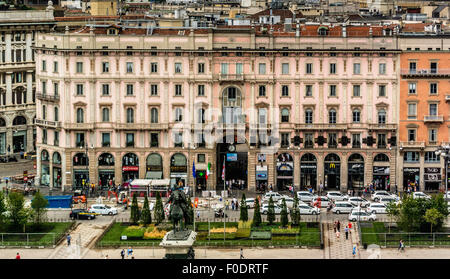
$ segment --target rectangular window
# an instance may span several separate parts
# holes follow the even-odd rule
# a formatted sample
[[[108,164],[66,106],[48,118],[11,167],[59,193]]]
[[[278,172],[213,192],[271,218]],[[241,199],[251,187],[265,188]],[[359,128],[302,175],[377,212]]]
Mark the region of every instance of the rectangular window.
[[[312,95],[312,85],[306,85],[305,90],[306,91],[305,94],[307,97],[311,97]]]
[[[281,133],[281,147],[288,147],[290,144],[290,133]]]
[[[102,147],[110,147],[110,133],[102,133]]]
[[[352,134],[352,148],[361,148],[361,135],[359,134]]]
[[[108,73],[109,71],[109,62],[102,62],[102,72],[104,73]]]
[[[409,65],[409,73],[411,74],[415,74],[417,71],[417,66],[416,62],[410,62]]]
[[[331,63],[330,66],[330,74],[336,74],[336,63]]]
[[[126,87],[126,95],[130,96],[134,95],[134,88],[133,84],[127,84]]]
[[[109,88],[110,90],[109,85],[109,84],[102,84],[102,95],[107,96],[109,96],[110,93]]]
[[[42,60],[42,71],[45,72],[46,70],[46,60]]]
[[[360,74],[360,63],[354,63],[353,66],[353,73],[356,74]]]
[[[126,72],[129,73],[133,73],[133,62],[126,62]]]
[[[76,133],[76,147],[84,147],[85,145],[84,133]]]
[[[42,81],[42,94],[45,95],[47,94],[46,82],[44,81]]]
[[[377,147],[380,148],[386,148],[387,146],[386,138],[386,134],[377,134]]]
[[[175,63],[175,73],[181,73],[182,71],[182,64],[180,63]]]
[[[354,97],[358,97],[362,96],[360,94],[360,85],[353,85],[353,95]]]
[[[76,73],[83,73],[83,62],[76,62]]]
[[[379,96],[381,97],[385,97],[386,95],[386,85],[379,85]]]
[[[304,146],[306,148],[312,148],[314,147],[314,143],[313,134],[311,133],[305,133],[304,135],[305,139]]]
[[[431,62],[430,65],[430,73],[435,74],[438,72],[438,66],[436,62]]]
[[[259,63],[259,74],[263,74],[262,75],[266,74],[266,64],[264,63]]]
[[[328,147],[331,148],[336,148],[337,146],[337,134],[335,133],[328,133]]]
[[[336,89],[336,85],[330,85],[330,95],[328,96],[332,97],[336,97],[337,96]]]
[[[159,134],[157,133],[150,133],[150,147],[159,147]]]
[[[311,63],[307,63],[306,66],[306,74],[312,74],[313,72],[313,64]]]
[[[47,131],[48,130],[44,129],[41,131],[43,132],[42,135],[42,142],[43,144],[47,144]]]
[[[205,85],[198,85],[198,96],[205,96]]]
[[[228,63],[221,63],[221,74],[223,75],[227,75],[228,73]]]
[[[416,119],[417,115],[417,104],[415,103],[409,103],[408,106],[408,119]]]
[[[380,63],[379,66],[379,74],[383,75],[386,74],[386,64],[384,63]]]
[[[241,63],[236,63],[236,75],[242,75],[243,71],[243,64]]]
[[[76,95],[80,96],[84,94],[84,88],[83,84],[77,84],[76,87]]]
[[[431,104],[429,104],[429,115],[432,116],[437,116],[438,110],[438,108],[437,104],[433,103]]]
[[[283,85],[282,88],[282,96],[289,96],[289,86],[285,85]]]
[[[409,162],[419,162],[420,158],[419,152],[415,152],[407,151],[409,152],[405,152],[404,157],[404,161]]]
[[[59,88],[58,83],[55,82],[53,85],[54,85],[54,96],[58,96],[59,94]]]
[[[183,147],[183,133],[179,132],[180,133],[174,133],[174,147]]]
[[[134,147],[135,144],[134,139],[134,133],[126,133],[126,147]]]
[[[437,83],[430,83],[430,94],[438,94]]]
[[[54,144],[52,145],[56,146],[59,146],[59,133],[58,131],[54,131]]]
[[[282,63],[282,74],[289,74],[289,63]]]
[[[156,84],[151,84],[151,96],[157,96],[158,94],[158,85]]]
[[[437,141],[437,129],[429,129],[429,142],[432,143],[436,143]]]
[[[176,85],[175,86],[175,96],[182,96],[182,85],[178,84]]]
[[[416,94],[416,83],[410,83],[408,84],[409,90],[409,92],[407,93],[412,94]]]
[[[158,71],[158,63],[154,62],[152,62],[151,65],[151,73],[157,73]]]
[[[408,129],[408,141],[416,141],[416,130],[414,129]]]
[[[56,61],[54,61],[53,66],[53,72],[57,73],[58,71],[58,62]]]
[[[205,163],[206,161],[206,155],[204,154],[197,154],[197,162],[200,163]]]
[[[205,64],[203,63],[198,63],[198,73],[205,73]]]
[[[259,96],[262,97],[266,96],[266,87],[264,85],[260,85],[259,88]]]
[[[427,151],[429,152],[425,152],[425,162],[428,163],[439,163],[440,161],[440,156],[435,154],[435,152],[433,151]]]

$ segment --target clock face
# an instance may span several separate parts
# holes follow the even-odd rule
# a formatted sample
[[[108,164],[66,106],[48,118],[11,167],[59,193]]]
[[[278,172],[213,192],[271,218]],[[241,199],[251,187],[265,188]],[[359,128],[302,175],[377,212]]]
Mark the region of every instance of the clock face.
[[[234,145],[229,145],[228,149],[230,152],[234,152],[236,149]]]

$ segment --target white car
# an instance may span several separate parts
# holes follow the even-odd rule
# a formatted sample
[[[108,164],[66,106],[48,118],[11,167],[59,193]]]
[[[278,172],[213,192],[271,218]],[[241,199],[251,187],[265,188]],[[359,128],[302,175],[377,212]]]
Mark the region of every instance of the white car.
[[[386,214],[386,205],[382,203],[370,203],[367,207],[367,212],[379,214]]]
[[[359,197],[350,197],[348,200],[352,205],[357,206],[366,207],[369,203],[366,199]]]
[[[379,201],[377,202],[382,203],[386,205],[390,203],[390,202],[394,202],[395,203],[399,202],[399,198],[397,197],[391,196],[387,196],[389,197],[380,197]]]
[[[261,207],[261,213],[264,214],[268,214],[268,208],[269,208],[268,204],[263,204]],[[281,209],[282,211],[281,207],[276,204],[274,204],[274,210],[275,214],[281,214]]]
[[[446,200],[450,200],[450,191],[446,191],[448,192],[444,193],[444,199]]]
[[[320,207],[323,208],[327,208],[331,202],[331,201],[328,197],[324,196],[320,196]],[[317,202],[319,197],[317,196],[315,196],[313,200],[311,202],[311,206],[315,206],[316,202]]]
[[[282,195],[278,194],[280,193],[274,192],[268,192],[264,195],[263,200],[268,202],[270,199],[271,196],[273,198],[271,199],[275,202],[279,202],[277,201],[282,198]]]
[[[425,199],[431,199],[431,196],[428,195],[422,192],[414,192],[413,194],[413,198],[416,199],[422,198]]]
[[[104,215],[117,215],[118,213],[118,212],[117,208],[111,207],[107,205],[101,204],[93,204],[88,210],[89,212]]]
[[[312,207],[306,204],[300,204],[298,207],[301,215],[302,214],[311,214],[316,215],[320,214],[320,209],[315,207]]]
[[[307,202],[311,202],[313,200],[314,196],[313,194],[307,191],[298,191],[297,194],[298,199],[301,201]]]
[[[343,194],[338,191],[329,191],[326,196],[331,200],[334,201],[344,201],[348,200],[348,196]]]
[[[253,198],[247,198],[245,201],[245,206],[246,204],[247,208],[254,208],[255,206],[255,199]],[[241,205],[242,207],[242,204]]]
[[[279,201],[278,199],[278,204],[281,208],[283,203],[283,199],[285,200],[286,204],[286,206],[288,209],[293,208],[294,203],[294,199],[290,197],[282,197]]]
[[[351,212],[358,211],[362,211],[366,212],[366,208],[364,208],[357,206],[358,207],[353,207],[351,210]]]
[[[337,214],[344,213],[350,213],[352,210],[354,206],[349,202],[345,201],[338,201],[340,202],[335,202],[335,204],[333,208],[332,207],[332,212]]]
[[[353,222],[360,221],[374,221],[376,220],[376,216],[374,213],[370,213],[363,211],[352,211],[349,215],[349,216],[348,220]]]
[[[381,197],[387,197],[392,195],[389,192],[385,191],[375,191],[373,195],[372,193],[371,199],[376,202],[378,202]]]

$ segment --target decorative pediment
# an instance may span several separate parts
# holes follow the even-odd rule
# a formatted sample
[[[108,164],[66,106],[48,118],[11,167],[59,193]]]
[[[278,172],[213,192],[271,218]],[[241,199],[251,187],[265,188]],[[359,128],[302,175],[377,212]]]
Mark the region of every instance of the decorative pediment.
[[[259,108],[264,107],[269,107],[270,104],[269,103],[266,99],[259,99],[261,100],[257,100],[256,104],[255,102],[255,107]]]
[[[77,102],[72,104],[77,107],[83,106],[87,106],[88,105],[84,102],[80,101]]]
[[[387,107],[390,105],[384,102],[380,102],[376,104],[376,107]]]
[[[406,128],[419,128],[419,125],[411,123],[411,124],[406,125]]]

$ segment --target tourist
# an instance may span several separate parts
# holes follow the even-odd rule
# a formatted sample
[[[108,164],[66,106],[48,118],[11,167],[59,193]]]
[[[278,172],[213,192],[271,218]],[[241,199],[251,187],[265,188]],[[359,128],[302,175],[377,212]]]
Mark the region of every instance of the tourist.
[[[15,259],[17,260],[21,259],[19,252],[17,252]]]
[[[356,255],[356,247],[357,249],[356,245],[356,243],[353,247],[352,252],[353,257],[357,256]]]
[[[338,219],[337,224],[337,231],[341,232],[340,231],[340,222]]]
[[[241,247],[240,252],[240,259],[244,259],[243,253],[243,249]]]
[[[124,259],[125,255],[125,251],[123,248],[122,251],[120,253],[122,259]]]
[[[129,247],[127,251],[127,258],[131,256],[132,256],[133,251],[131,247]]]
[[[66,238],[67,240],[67,246],[70,246],[71,240],[71,236],[69,233]]]
[[[344,231],[345,231],[346,240],[348,240],[349,229],[348,226],[346,226]]]

